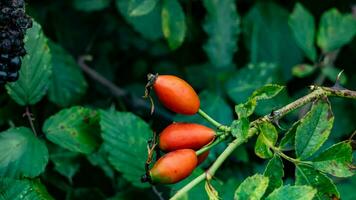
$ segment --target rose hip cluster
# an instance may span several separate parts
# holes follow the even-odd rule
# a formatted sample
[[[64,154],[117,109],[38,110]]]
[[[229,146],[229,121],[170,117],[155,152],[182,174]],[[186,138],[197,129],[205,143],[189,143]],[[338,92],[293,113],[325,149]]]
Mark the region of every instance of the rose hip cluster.
[[[18,72],[20,68],[21,64],[21,57],[26,54],[23,41],[26,30],[32,26],[32,22],[29,16],[25,15],[25,4],[24,0],[1,0],[0,3],[0,85],[9,82],[16,81],[19,76]]]
[[[206,151],[197,157],[196,151],[213,141],[216,135],[214,130],[199,124],[191,123],[172,123],[159,134],[159,148],[163,151],[167,153],[159,159],[149,171],[149,180],[153,183],[157,183],[170,184],[178,182],[189,176],[196,167],[198,165],[205,160],[210,151]],[[161,103],[166,107],[172,111],[180,114],[191,115],[195,114],[199,111],[200,105],[200,101],[198,96],[192,87],[185,81],[175,76],[169,75],[154,75],[150,74],[148,86],[153,88]]]

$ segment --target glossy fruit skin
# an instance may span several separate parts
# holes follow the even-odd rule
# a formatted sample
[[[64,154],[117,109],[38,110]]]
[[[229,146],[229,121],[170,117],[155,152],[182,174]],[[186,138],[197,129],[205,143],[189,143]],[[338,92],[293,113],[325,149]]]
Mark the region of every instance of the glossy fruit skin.
[[[195,151],[190,149],[180,149],[166,154],[158,160],[150,171],[150,178],[153,184],[154,183],[171,184],[176,183],[189,176],[197,165],[198,161]]]
[[[213,140],[215,136],[215,132],[214,130],[202,125],[193,123],[173,123],[168,126],[160,133],[159,138],[159,145],[160,149],[167,152],[176,150],[181,149],[190,149],[197,150],[204,146],[208,144]]]
[[[153,88],[156,94],[163,105],[172,111],[181,114],[188,115],[192,115],[198,112],[200,106],[200,102],[199,98],[197,94],[194,90],[187,82],[180,78],[172,75],[158,75],[153,85]]]

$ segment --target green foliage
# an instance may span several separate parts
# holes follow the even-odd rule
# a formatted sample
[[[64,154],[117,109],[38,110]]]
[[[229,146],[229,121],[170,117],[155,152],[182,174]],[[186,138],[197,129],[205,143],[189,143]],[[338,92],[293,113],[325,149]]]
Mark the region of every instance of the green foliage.
[[[111,1],[112,0],[73,0],[73,4],[74,8],[75,8],[81,11],[90,12],[95,11],[99,11],[108,7]]]
[[[290,129],[286,132],[284,136],[281,140],[279,146],[282,150],[294,150],[295,148],[295,137],[296,131],[300,121],[298,121],[294,123]]]
[[[286,185],[288,186],[284,186],[277,189],[269,195],[266,199],[267,200],[291,200],[289,199],[298,200],[312,200],[315,195],[317,191],[311,187],[307,186],[292,186]]]
[[[183,10],[178,1],[179,0],[164,0],[163,2],[161,16],[162,14],[162,30],[164,35],[167,40],[170,47],[173,50],[177,48],[183,43],[186,32],[186,28],[185,17]]]
[[[0,177],[9,177],[13,178],[26,177],[36,177],[44,171],[48,161],[48,149],[43,141],[35,137],[31,130],[22,126],[17,128],[12,128],[5,131],[0,134]]]
[[[252,63],[265,62],[269,62],[277,64],[283,70],[283,79],[288,81],[291,77],[291,68],[302,60],[302,54],[297,45],[294,39],[294,37],[288,25],[288,11],[285,9],[273,3],[258,3],[247,13],[243,22],[244,36],[244,41],[250,53],[250,60]]]
[[[235,106],[235,111],[238,117],[240,118],[244,118],[248,117],[253,114],[255,110],[257,105],[257,101],[270,99],[278,95],[284,87],[274,84],[266,84],[260,88],[256,89],[248,99],[248,101],[244,103],[241,103]]]
[[[102,131],[103,143],[105,149],[108,153],[108,159],[117,171],[121,172],[125,178],[131,182],[134,186],[141,187],[147,187],[148,185],[140,182],[140,176],[145,174],[145,159],[147,156],[147,141],[152,134],[152,132],[146,123],[138,117],[130,113],[107,111],[101,111],[101,118],[100,123]],[[138,160],[137,158],[143,158]]]
[[[336,9],[330,9],[322,15],[318,32],[317,39],[317,43],[320,48],[325,52],[330,52],[337,49],[341,47],[352,40],[356,33],[356,21],[351,14],[342,14]]]
[[[52,116],[46,120],[43,127],[43,131],[48,139],[52,142],[58,145],[71,151],[88,154],[91,153],[98,147],[99,143],[98,139],[100,130],[98,126],[99,122],[99,117],[98,112],[87,108],[79,107],[73,107],[68,109],[64,109]]]
[[[25,47],[28,53],[23,60],[23,64],[19,73],[20,79],[16,82],[7,84],[6,87],[7,91],[11,98],[21,105],[31,105],[35,104],[41,100],[46,93],[50,83],[50,77],[52,72],[51,57],[50,50],[47,43],[47,39],[44,35],[42,31],[41,27],[38,23],[34,22],[33,27],[28,29],[25,40]]]
[[[86,81],[79,67],[73,57],[60,46],[50,41],[49,45],[51,50],[52,56],[52,61],[53,71],[51,83],[49,87],[48,94],[49,100],[58,105],[64,107],[71,105],[77,102],[84,95],[86,91],[88,86]]]
[[[278,155],[273,155],[275,156],[271,159],[270,160],[267,165],[264,172],[264,176],[269,178],[269,183],[267,188],[265,194],[266,195],[270,194],[271,192],[280,187],[283,185],[283,181],[282,179],[284,175],[284,167],[283,163],[281,159]]]
[[[309,185],[316,189],[318,191],[316,195],[317,199],[327,199],[331,197],[331,196],[335,196],[338,198],[340,197],[339,193],[336,187],[332,181],[332,180],[322,173],[317,171],[311,167],[310,167],[306,165],[299,165],[297,166],[296,167],[296,180],[295,184],[298,185]]]
[[[236,72],[229,80],[226,85],[226,89],[230,98],[236,103],[240,103],[246,101],[251,94],[257,89],[261,87],[266,84],[272,83],[276,83],[280,82],[280,76],[278,73],[278,67],[273,64],[262,63],[257,64],[250,64],[246,67]]]
[[[315,71],[316,67],[312,66],[313,65],[303,64],[299,64],[301,65],[297,65],[292,68],[292,74],[297,77],[302,78],[303,78],[311,74]]]
[[[239,24],[240,26],[240,20],[236,9],[233,0],[226,0],[221,2],[212,0],[204,0],[203,2],[208,14],[205,19],[204,28],[205,32],[208,34],[209,38],[207,42],[204,46],[204,49],[212,65],[219,68],[228,67],[232,65],[234,53],[238,50],[237,45],[238,35],[240,32]]]
[[[301,121],[299,125],[296,130],[295,142],[295,146],[297,157],[301,159],[306,159],[313,155],[322,145],[328,137],[331,129],[333,125],[334,118],[329,106],[327,102],[321,101],[317,101],[311,109]]]
[[[27,180],[29,179],[18,180],[6,178],[2,179],[0,179],[0,199],[3,200],[53,200],[53,199],[47,191],[44,185],[42,185],[40,181],[36,180]]]
[[[132,4],[131,1],[115,0],[116,4],[118,10],[128,23],[138,32],[145,38],[151,40],[155,40],[160,39],[163,35],[163,33],[161,27],[161,14],[160,12],[161,4],[159,3],[154,7],[152,11],[145,15],[141,16],[130,16],[131,11],[132,13],[132,7],[131,9]]]
[[[73,177],[78,171],[80,167],[80,163],[78,162],[80,154],[76,152],[69,151],[59,147],[55,146],[51,148],[50,149],[50,157],[51,163],[52,161],[54,165],[54,169],[59,173],[67,178],[71,183]]]
[[[129,3],[130,12],[130,16],[134,16],[133,17],[145,15],[151,12],[155,7],[158,2],[158,0],[130,0]]]
[[[252,200],[260,200],[266,190],[269,182],[268,178],[262,175],[258,174],[255,175],[250,177],[249,177],[242,182],[236,190],[235,193],[234,199],[239,200],[243,200],[247,199]]]
[[[268,122],[264,122],[258,127],[259,129],[259,135],[256,142],[255,149],[255,153],[260,157],[265,159],[273,156],[273,152],[269,149],[274,146],[277,141],[278,135],[278,133],[276,129],[272,124]]]
[[[248,136],[249,122],[247,118],[241,118],[237,120],[234,120],[232,124],[231,125],[231,132],[234,137],[243,139],[247,139]]]
[[[313,166],[317,169],[319,170],[337,177],[346,177],[351,176],[354,174],[353,173],[349,166],[352,161],[352,148],[349,142],[340,142],[342,143],[335,144],[321,153],[316,157],[313,160]]]
[[[297,43],[299,47],[303,50],[306,55],[310,60],[315,62],[317,57],[316,50],[314,45],[315,31],[315,22],[314,18],[309,11],[304,8],[301,4],[297,3],[294,8],[294,9],[289,18],[289,26],[290,26],[292,30]]]

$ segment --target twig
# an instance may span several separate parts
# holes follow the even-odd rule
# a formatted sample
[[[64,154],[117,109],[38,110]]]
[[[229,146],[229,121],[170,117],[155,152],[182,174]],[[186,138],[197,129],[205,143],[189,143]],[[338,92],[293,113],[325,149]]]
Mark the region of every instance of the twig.
[[[250,127],[248,135],[246,139],[241,138],[237,138],[231,142],[225,150],[221,153],[217,159],[212,165],[205,173],[200,175],[194,179],[189,183],[179,190],[175,195],[171,197],[171,200],[175,200],[179,198],[205,179],[208,179],[214,176],[215,172],[235,149],[254,135],[258,132],[257,127],[259,123],[266,122],[272,122],[281,118],[289,113],[294,110],[299,108],[304,105],[326,96],[337,96],[347,98],[356,99],[356,92],[350,90],[325,87],[315,86],[311,86],[312,92],[283,107],[273,112],[273,115],[269,114],[262,117],[250,123]]]
[[[37,136],[37,134],[33,121],[36,119],[32,116],[34,115],[30,112],[30,107],[28,106],[26,106],[26,109],[24,115],[23,113],[23,117],[27,117],[32,130],[35,136]]]
[[[154,185],[152,185],[152,189],[156,195],[159,199],[160,200],[165,200],[162,195],[161,192],[160,193]]]
[[[77,62],[80,67],[87,75],[107,88],[111,91],[112,95],[118,98],[123,98],[126,100],[135,107],[139,107],[144,108],[150,110],[151,108],[150,104],[143,99],[136,96],[133,96],[125,90],[115,85],[115,84],[108,80],[97,72],[89,67],[86,63],[86,61],[91,61],[92,57],[89,55],[83,55],[79,57]],[[172,118],[173,118],[171,114],[162,110],[156,110],[156,114],[161,117],[168,120],[172,120]]]

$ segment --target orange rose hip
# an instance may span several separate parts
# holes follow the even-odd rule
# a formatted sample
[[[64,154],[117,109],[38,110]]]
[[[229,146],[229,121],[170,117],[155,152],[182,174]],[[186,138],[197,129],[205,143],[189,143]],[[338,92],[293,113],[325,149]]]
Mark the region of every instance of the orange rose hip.
[[[198,161],[195,151],[190,149],[180,149],[166,154],[158,160],[150,171],[150,178],[152,183],[156,183],[171,184],[176,183],[182,180],[190,175],[197,165]]]
[[[180,149],[190,149],[197,150],[204,146],[208,144],[213,140],[215,136],[215,132],[214,130],[202,125],[193,123],[173,123],[168,126],[160,133],[159,138],[159,147],[164,151],[172,151]]]

